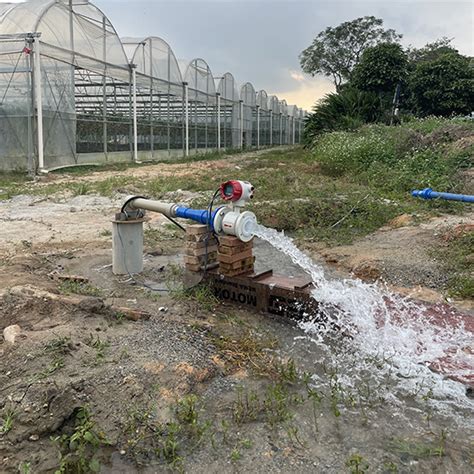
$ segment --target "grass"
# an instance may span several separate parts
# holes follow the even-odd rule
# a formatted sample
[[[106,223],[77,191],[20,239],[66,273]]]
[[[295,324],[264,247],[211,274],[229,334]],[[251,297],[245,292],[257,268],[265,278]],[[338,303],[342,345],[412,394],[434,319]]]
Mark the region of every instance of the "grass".
[[[13,426],[14,419],[16,415],[15,411],[12,409],[6,409],[2,418],[0,418],[1,423],[0,426],[0,435],[4,435],[8,433],[12,430]]]
[[[446,450],[446,432],[442,431],[437,439],[428,442],[410,439],[396,438],[391,441],[389,445],[389,449],[396,452],[402,456],[416,460],[431,457],[441,457],[445,456]]]
[[[60,464],[55,474],[71,473],[82,474],[100,472],[100,463],[97,456],[98,449],[109,444],[104,434],[98,429],[87,408],[80,408],[76,413],[74,428],[73,432],[52,438],[52,441],[58,446],[60,453]]]
[[[431,251],[431,254],[441,262],[448,277],[447,288],[448,295],[453,297],[468,298],[474,298],[474,260],[473,256],[474,242],[474,231],[467,229],[457,233],[454,231],[448,232],[445,237],[445,242]]]

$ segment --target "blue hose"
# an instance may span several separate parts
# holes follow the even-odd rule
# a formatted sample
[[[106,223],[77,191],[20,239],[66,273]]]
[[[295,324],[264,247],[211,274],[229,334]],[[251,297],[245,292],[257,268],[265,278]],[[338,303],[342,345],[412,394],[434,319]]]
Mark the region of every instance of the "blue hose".
[[[427,200],[436,199],[440,199],[452,201],[458,201],[463,202],[474,203],[474,195],[467,195],[457,194],[438,192],[433,191],[431,188],[427,188],[423,190],[415,190],[411,193],[413,197],[422,198]]]

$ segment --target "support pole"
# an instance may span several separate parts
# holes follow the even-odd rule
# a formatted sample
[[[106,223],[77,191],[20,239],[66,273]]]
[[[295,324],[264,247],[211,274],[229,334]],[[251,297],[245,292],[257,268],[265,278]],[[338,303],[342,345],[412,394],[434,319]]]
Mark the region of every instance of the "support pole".
[[[185,113],[185,156],[188,157],[189,155],[189,92],[188,83],[184,81],[183,85],[184,91]]]
[[[256,106],[257,120],[257,143],[256,145],[258,150],[260,147],[260,106],[258,105]]]
[[[296,135],[296,130],[295,119],[296,118],[292,117],[292,144],[295,145]]]
[[[243,139],[244,137],[243,123],[244,121],[243,119],[244,105],[242,100],[239,101],[240,109],[240,149],[243,149],[244,141]]]
[[[37,136],[38,158],[38,165],[39,171],[43,171],[45,167],[44,158],[44,147],[43,124],[43,115],[42,92],[41,60],[40,43],[39,36],[34,37],[34,72],[35,90],[37,125]]]
[[[269,145],[272,146],[273,146],[273,110],[270,110],[269,125],[270,136],[269,139]]]
[[[279,126],[280,138],[279,142],[280,146],[283,144],[283,115],[284,114],[280,113],[279,118]]]
[[[138,135],[137,112],[137,94],[136,71],[136,65],[131,65],[132,69],[133,97],[133,127],[134,149],[133,158],[135,162],[138,162]]]
[[[220,93],[216,93],[217,101],[217,146],[219,153],[221,150],[221,98]]]

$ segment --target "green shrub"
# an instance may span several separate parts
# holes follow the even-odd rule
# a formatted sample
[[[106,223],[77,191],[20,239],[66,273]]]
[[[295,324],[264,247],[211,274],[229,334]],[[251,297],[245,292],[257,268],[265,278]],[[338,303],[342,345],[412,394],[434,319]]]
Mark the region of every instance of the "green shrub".
[[[466,122],[431,118],[411,122],[400,127],[391,127],[379,124],[365,126],[354,132],[334,132],[326,134],[317,141],[313,148],[314,159],[320,163],[322,172],[330,176],[347,176],[351,181],[380,191],[393,192],[407,192],[415,188],[430,187],[445,191],[462,192],[460,188],[462,184],[457,175],[460,170],[472,166],[473,145],[468,145],[460,148],[450,147],[449,143],[459,137],[468,136],[474,126]],[[449,135],[449,140],[442,140],[443,135]]]
[[[343,130],[355,130],[364,124],[375,122],[381,119],[383,114],[379,98],[374,93],[361,91],[350,88],[344,88],[339,94],[333,93],[327,95],[315,105],[313,112],[306,121],[303,138],[304,144],[309,145],[324,132]]]

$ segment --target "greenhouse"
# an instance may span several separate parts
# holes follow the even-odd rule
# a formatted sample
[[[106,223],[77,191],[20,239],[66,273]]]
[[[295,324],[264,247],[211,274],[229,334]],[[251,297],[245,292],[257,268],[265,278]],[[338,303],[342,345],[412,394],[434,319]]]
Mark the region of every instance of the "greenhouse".
[[[230,71],[216,78],[205,60],[198,58],[181,67],[169,44],[159,37],[140,39],[121,39],[104,13],[87,0],[30,0],[25,2],[0,4],[0,170],[26,170],[33,172],[80,164],[154,160],[185,156],[202,152],[299,144],[305,112],[261,90],[257,92],[249,81],[238,87]]]

